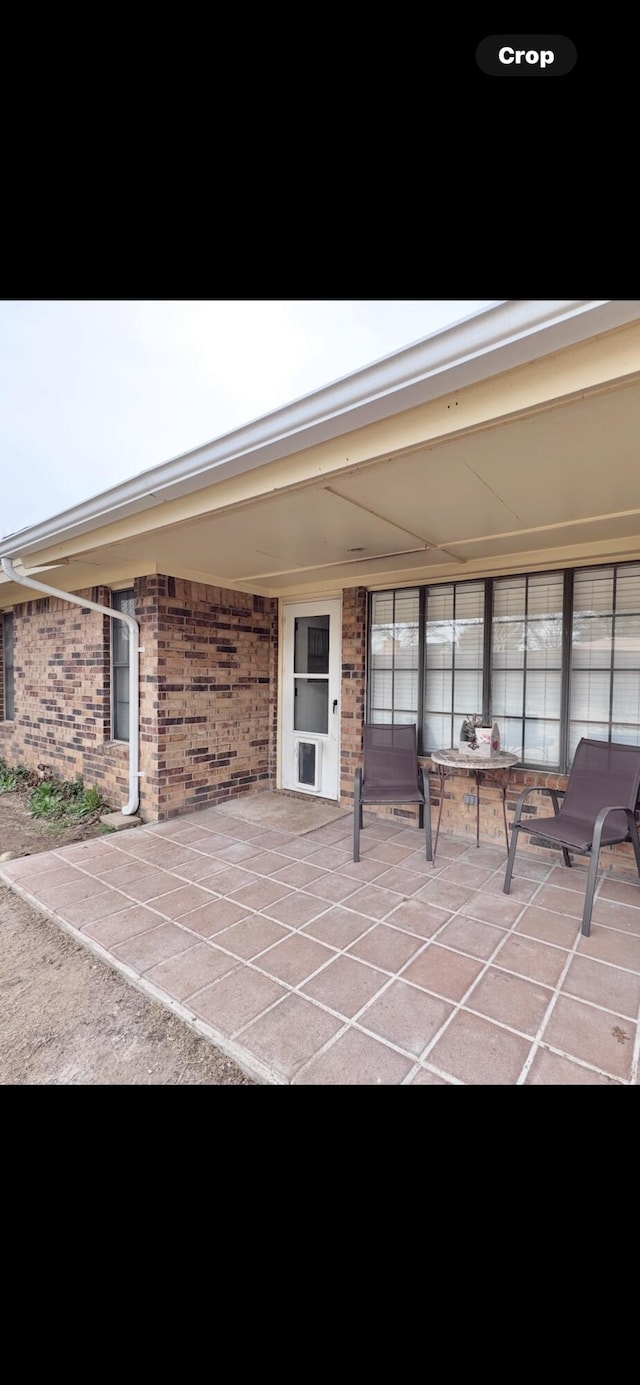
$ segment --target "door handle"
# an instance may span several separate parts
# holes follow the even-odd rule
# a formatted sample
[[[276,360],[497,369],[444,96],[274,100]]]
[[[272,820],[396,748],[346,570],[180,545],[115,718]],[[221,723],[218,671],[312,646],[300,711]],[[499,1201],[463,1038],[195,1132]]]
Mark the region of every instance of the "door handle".
[[[335,715],[336,710],[338,705],[338,700],[337,698],[333,700],[333,714]]]

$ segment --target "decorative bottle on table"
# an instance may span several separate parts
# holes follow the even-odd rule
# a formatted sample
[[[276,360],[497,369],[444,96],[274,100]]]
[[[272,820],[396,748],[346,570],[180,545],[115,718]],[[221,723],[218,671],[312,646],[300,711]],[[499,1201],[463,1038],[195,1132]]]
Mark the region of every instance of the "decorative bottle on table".
[[[481,723],[482,718],[475,714],[471,714],[464,717],[461,727],[459,737],[459,751],[463,754],[475,749],[477,742],[475,727]]]

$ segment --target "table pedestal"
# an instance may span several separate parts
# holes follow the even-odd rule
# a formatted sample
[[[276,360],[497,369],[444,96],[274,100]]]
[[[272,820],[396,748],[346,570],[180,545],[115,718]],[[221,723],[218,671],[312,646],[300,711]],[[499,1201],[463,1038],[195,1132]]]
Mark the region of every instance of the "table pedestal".
[[[440,798],[433,854],[434,863],[436,855],[443,807],[445,784],[447,780],[462,769],[467,770],[474,779],[476,786],[476,844],[479,848],[480,808],[480,786],[482,780],[501,789],[503,817],[507,853],[509,849],[509,841],[506,811],[506,796],[511,770],[518,761],[515,756],[510,764],[502,766],[483,765],[470,763],[466,760],[458,764],[451,762],[449,755],[446,763],[432,755],[432,762],[438,770],[440,785]]]

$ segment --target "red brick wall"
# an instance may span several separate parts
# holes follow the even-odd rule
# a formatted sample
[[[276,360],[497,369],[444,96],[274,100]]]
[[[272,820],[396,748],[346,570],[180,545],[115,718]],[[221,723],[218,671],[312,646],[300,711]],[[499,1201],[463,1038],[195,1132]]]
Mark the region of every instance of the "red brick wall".
[[[471,772],[458,771],[445,781],[441,826],[441,830],[468,839],[471,845],[476,840],[476,785]],[[485,781],[480,782],[480,842],[506,847],[501,789]],[[506,802],[507,827],[510,833],[518,798],[523,789],[535,785],[550,788],[565,789],[568,781],[566,776],[517,768],[509,774]],[[601,851],[600,858],[603,868],[636,868],[632,845],[621,844]],[[525,816],[533,821],[553,813],[553,804],[548,792],[532,793],[527,800]],[[562,865],[562,858],[559,850],[536,844],[535,839],[522,832],[519,848]],[[440,799],[440,778],[427,757],[421,760],[429,774],[433,829],[435,833]],[[474,802],[464,803],[464,796],[471,796]]]
[[[353,803],[353,788],[355,768],[362,764],[362,731],[365,714],[366,648],[367,644],[367,592],[364,587],[344,589],[342,612],[342,673],[341,730],[340,803],[345,804]]]
[[[135,579],[136,616],[140,624],[140,812],[145,820],[154,820],[275,783],[277,684],[277,601],[156,575]],[[128,799],[129,745],[110,741],[110,618],[47,596],[14,607],[15,721],[0,723],[0,759],[33,769],[42,763],[63,780],[82,776],[87,787],[98,786],[116,809]],[[107,606],[111,593],[102,587],[77,593]]]
[[[128,745],[110,741],[110,618],[51,597],[43,597],[14,606],[15,720],[0,724],[0,756],[13,766],[22,765],[33,770],[43,763],[54,775],[67,780],[81,775],[87,787],[98,786],[107,800],[118,808],[128,799]],[[110,605],[110,590],[98,587],[75,593],[102,604]],[[141,780],[141,796],[147,809],[153,813],[153,805]],[[144,627],[141,632],[141,643],[148,643]],[[141,753],[141,768],[146,768]]]
[[[173,817],[180,812],[274,784],[275,774],[275,733],[277,649],[277,601],[164,576],[146,578],[146,594],[155,598],[157,613],[156,747],[154,751],[153,785],[159,818]]]
[[[135,579],[136,607],[142,651],[140,662],[140,812],[147,821],[162,818],[276,783],[278,626],[277,601],[157,575]],[[12,765],[46,766],[65,780],[81,774],[87,787],[97,785],[116,808],[128,799],[128,745],[110,741],[110,619],[45,596],[14,607],[15,721],[0,723],[0,757]],[[352,803],[354,769],[362,763],[362,732],[365,710],[367,592],[363,587],[343,592],[341,744],[341,804]],[[464,795],[475,795],[476,785],[469,775],[460,772],[446,781],[441,830],[475,841],[476,803],[464,803]],[[505,843],[500,790],[481,785],[480,841]],[[565,788],[565,778],[516,770],[509,781],[506,812],[510,824],[519,792],[531,783]],[[634,865],[632,847],[620,846],[603,853],[602,860]],[[413,822],[417,812],[400,806],[375,813]],[[433,827],[439,807],[439,777],[430,772]],[[96,588],[79,593],[102,604],[111,604],[108,589]],[[535,795],[530,801],[543,815],[552,809],[548,795]],[[559,856],[523,837],[524,848],[554,860]]]

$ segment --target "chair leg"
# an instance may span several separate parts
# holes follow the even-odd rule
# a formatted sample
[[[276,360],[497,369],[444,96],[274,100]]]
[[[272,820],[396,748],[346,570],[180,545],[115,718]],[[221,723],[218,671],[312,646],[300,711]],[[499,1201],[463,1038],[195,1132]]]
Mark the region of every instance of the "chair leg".
[[[431,821],[430,792],[428,776],[421,769],[420,782],[424,796],[424,804],[420,805],[420,828],[424,827],[425,835],[425,843],[426,857],[427,861],[433,863],[432,826]]]
[[[519,827],[515,824],[512,826],[511,839],[503,888],[504,894],[509,894],[512,875],[513,870],[518,839]]]
[[[572,862],[570,858],[569,852],[566,847],[562,847],[562,853],[564,861],[565,866],[571,868],[572,866]]]
[[[639,876],[640,876],[640,841],[635,816],[635,814],[629,813],[629,827],[631,839],[633,847]]]
[[[362,790],[362,769],[356,769],[354,779],[354,812],[353,835],[353,858],[354,862],[359,862],[360,858],[359,848],[360,830],[362,823],[362,804],[361,800]]]
[[[597,834],[598,839],[593,841],[588,872],[581,931],[584,936],[590,936],[590,926],[594,895],[596,886],[601,834]]]

